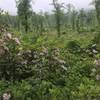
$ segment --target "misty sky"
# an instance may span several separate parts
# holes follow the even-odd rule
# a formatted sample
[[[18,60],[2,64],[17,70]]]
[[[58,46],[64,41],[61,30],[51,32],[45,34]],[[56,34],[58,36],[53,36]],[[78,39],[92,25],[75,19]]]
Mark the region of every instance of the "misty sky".
[[[52,0],[32,0],[35,2],[31,5],[33,6],[33,10],[39,12],[40,10],[47,11],[51,11],[52,10],[52,6],[50,5],[52,2]],[[15,15],[17,11],[16,7],[15,0],[0,0],[0,8],[4,9],[4,10],[9,12],[9,13],[14,15],[14,13]],[[89,5],[92,0],[58,0],[61,2],[65,2],[65,4],[68,4],[69,2],[73,4],[75,7],[76,5],[76,9],[86,8],[85,9],[91,8],[91,6]]]

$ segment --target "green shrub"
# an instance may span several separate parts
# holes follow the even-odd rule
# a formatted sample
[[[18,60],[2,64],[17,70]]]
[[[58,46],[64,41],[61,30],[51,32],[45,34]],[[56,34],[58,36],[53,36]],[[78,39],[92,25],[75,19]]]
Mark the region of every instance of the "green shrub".
[[[100,43],[100,32],[98,33],[97,34],[93,40],[93,42],[97,44]]]
[[[66,47],[66,50],[67,48],[70,52],[75,53],[81,53],[82,51],[81,47],[79,42],[74,40],[75,41],[69,41]]]

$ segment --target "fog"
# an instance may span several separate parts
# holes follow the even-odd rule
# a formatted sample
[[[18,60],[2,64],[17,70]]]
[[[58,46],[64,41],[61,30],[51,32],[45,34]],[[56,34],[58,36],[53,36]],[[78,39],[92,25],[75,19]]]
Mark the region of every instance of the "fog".
[[[41,10],[45,12],[46,11],[47,11],[51,12],[53,8],[52,7],[51,2],[52,4],[52,0],[33,0],[32,4],[33,10],[39,12]],[[91,0],[59,0],[59,2],[64,2],[65,4],[72,3],[76,8],[77,9],[81,9],[82,8],[86,9],[90,9],[92,6],[89,4],[93,1]],[[5,10],[6,11],[7,11],[11,14],[15,15],[17,12],[15,1],[16,0],[0,0],[0,8]]]

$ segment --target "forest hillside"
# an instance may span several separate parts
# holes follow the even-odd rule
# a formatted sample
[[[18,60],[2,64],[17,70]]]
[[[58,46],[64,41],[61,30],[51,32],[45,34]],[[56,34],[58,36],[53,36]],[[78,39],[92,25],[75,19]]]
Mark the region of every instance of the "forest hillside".
[[[57,0],[52,0],[52,4],[49,5],[54,7],[52,13],[39,11],[39,13],[34,11],[31,4],[32,0],[16,0],[17,15],[12,15],[7,12],[1,8],[0,11],[0,100],[100,100],[100,0],[93,0],[89,3],[95,8],[91,9],[84,9],[76,10],[74,5],[70,3],[68,4],[62,3]]]

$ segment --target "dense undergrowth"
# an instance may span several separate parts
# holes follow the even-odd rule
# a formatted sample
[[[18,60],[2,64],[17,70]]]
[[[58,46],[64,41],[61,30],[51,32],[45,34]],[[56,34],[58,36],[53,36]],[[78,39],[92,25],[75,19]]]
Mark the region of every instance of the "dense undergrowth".
[[[2,97],[3,93],[7,91],[10,91],[12,96],[11,100],[99,100],[100,98],[100,75],[99,77],[100,64],[98,67],[94,62],[94,61],[100,59],[100,34],[94,33],[85,33],[79,34],[75,33],[65,34],[60,37],[59,38],[54,35],[51,35],[45,34],[41,36],[35,36],[31,33],[22,35],[19,33],[14,32],[17,34],[14,34],[8,33],[1,35],[0,42],[0,96]],[[97,52],[94,52],[94,48],[95,50]]]

